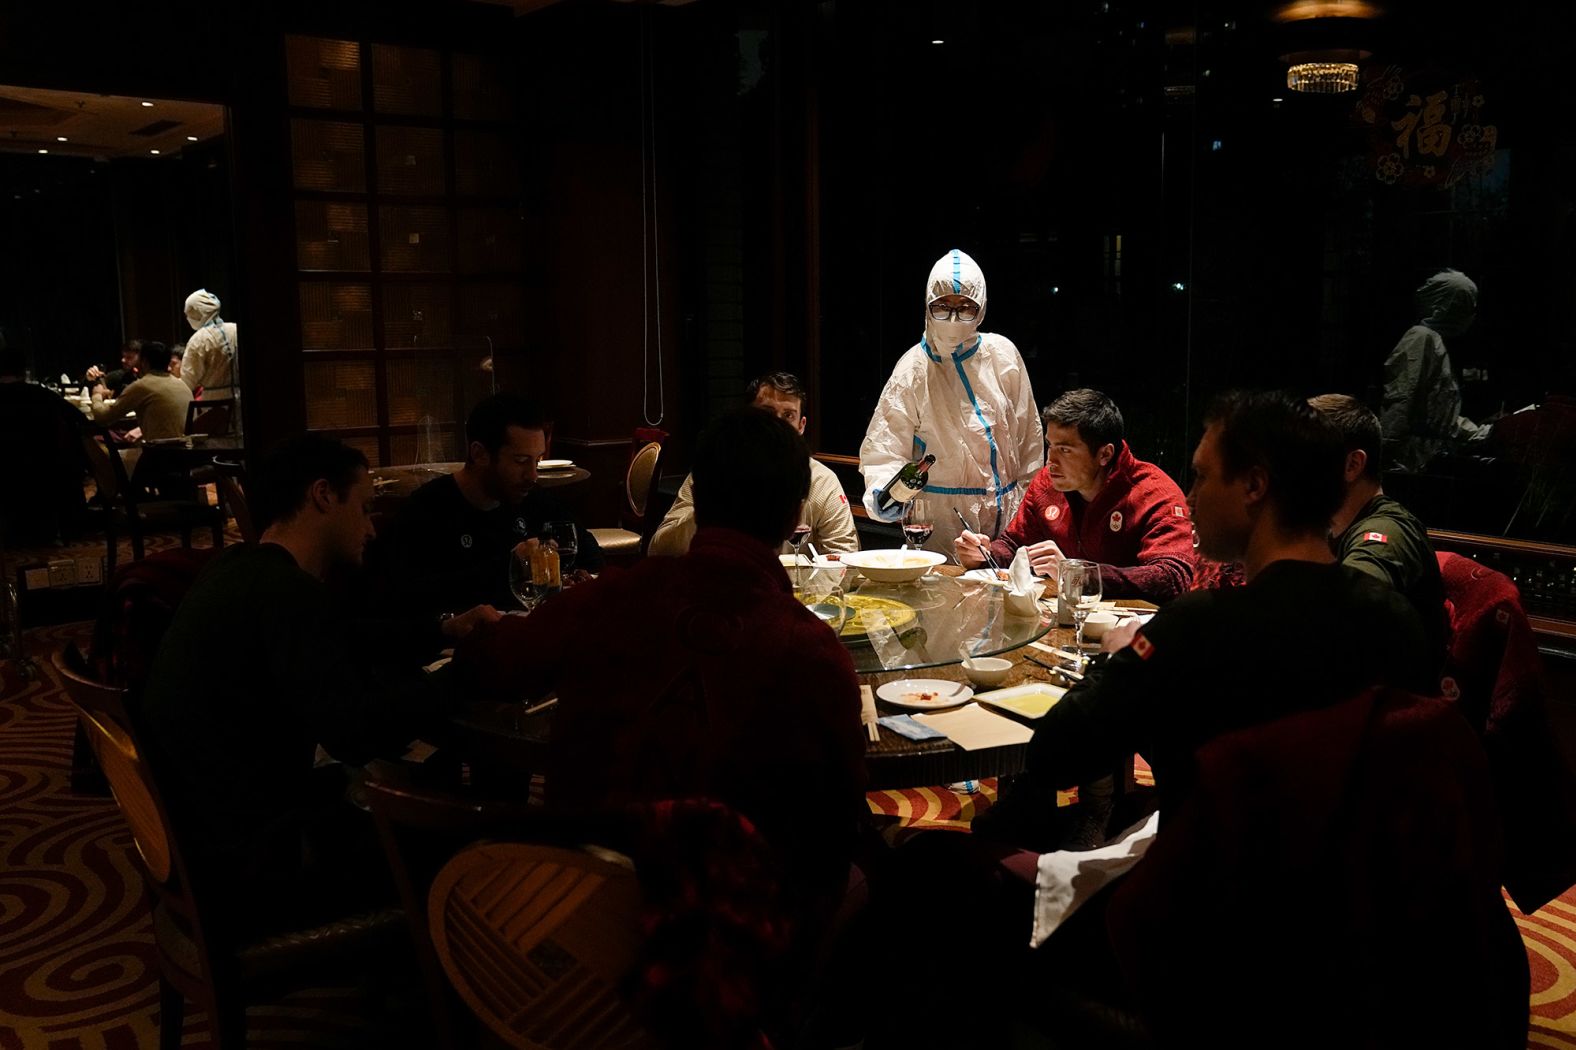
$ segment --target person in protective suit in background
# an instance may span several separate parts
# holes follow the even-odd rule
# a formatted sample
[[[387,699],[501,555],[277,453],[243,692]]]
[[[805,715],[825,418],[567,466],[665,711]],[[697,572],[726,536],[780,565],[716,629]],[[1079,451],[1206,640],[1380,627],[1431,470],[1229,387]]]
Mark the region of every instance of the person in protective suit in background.
[[[931,453],[936,457],[925,493],[931,504],[934,530],[926,549],[947,553],[962,530],[954,509],[986,535],[995,536],[1012,520],[1026,487],[1043,464],[1043,435],[1029,376],[1017,348],[1007,337],[979,331],[987,305],[984,273],[970,256],[955,248],[935,263],[926,282],[924,335],[903,355],[883,389],[859,451],[866,509],[878,520],[896,521],[901,513],[881,515],[876,495],[905,464]]]
[[[1477,287],[1464,273],[1447,268],[1431,276],[1416,292],[1420,321],[1404,334],[1386,360],[1381,420],[1387,466],[1408,473],[1421,473],[1435,456],[1453,446],[1487,439],[1492,427],[1475,423],[1461,415],[1462,399],[1444,339],[1464,333],[1475,318]]]
[[[187,343],[181,369],[181,378],[194,393],[200,390],[207,399],[235,397],[238,378],[238,333],[236,324],[224,322],[219,315],[220,299],[205,289],[199,289],[187,298],[184,308],[185,317],[195,333]]]

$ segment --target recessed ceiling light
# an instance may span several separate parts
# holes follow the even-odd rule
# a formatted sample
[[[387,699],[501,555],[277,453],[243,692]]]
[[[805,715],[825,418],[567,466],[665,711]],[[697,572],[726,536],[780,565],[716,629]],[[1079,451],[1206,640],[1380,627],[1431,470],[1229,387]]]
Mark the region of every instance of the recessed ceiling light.
[[[934,39],[930,42],[934,45],[940,45],[944,44],[944,40],[940,39]]]
[[[50,150],[43,148],[41,148],[36,151],[40,154],[47,154]]]
[[[1285,100],[1280,97],[1272,98],[1272,102],[1277,104],[1281,103]]]
[[[147,108],[153,108],[154,103],[150,101],[142,101],[140,106]]]
[[[150,152],[153,155],[159,155],[161,150],[156,149],[151,149]]]
[[[186,136],[188,142],[195,142],[199,141],[198,136]]]
[[[57,136],[57,141],[63,143],[68,141],[68,138],[65,136]]]

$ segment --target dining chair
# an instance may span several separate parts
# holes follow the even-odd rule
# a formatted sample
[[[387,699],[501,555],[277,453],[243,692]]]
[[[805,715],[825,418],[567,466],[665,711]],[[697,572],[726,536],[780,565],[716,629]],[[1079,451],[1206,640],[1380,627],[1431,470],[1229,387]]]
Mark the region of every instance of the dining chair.
[[[202,435],[211,437],[232,436],[235,398],[205,398],[188,402],[184,433],[188,435]]]
[[[631,446],[631,454],[624,481],[618,527],[589,529],[604,553],[610,556],[629,558],[644,554],[660,518],[651,512],[651,499],[656,487],[668,435],[666,431],[655,428],[642,427],[636,429]]]
[[[90,676],[74,645],[53,655],[53,664],[106,776],[119,809],[130,829],[153,916],[152,926],[159,970],[160,1050],[176,1050],[181,1044],[186,1002],[188,998],[208,1015],[217,1050],[243,1050],[247,1045],[246,1002],[272,999],[285,991],[310,986],[314,978],[341,976],[346,968],[364,960],[384,958],[403,940],[403,916],[396,908],[371,911],[318,926],[284,931],[256,940],[231,942],[223,938],[201,884],[193,881],[179,838],[126,706],[126,690],[101,683]]]
[[[492,1033],[516,1050],[568,1050],[572,1047],[633,1048],[656,1045],[632,1012],[621,988],[641,948],[641,890],[632,866],[615,857],[555,846],[518,842],[476,844],[461,851],[438,872],[428,895],[429,924],[435,955],[459,996]]]
[[[1167,814],[1165,827],[1140,863],[1115,886],[1104,918],[1128,988],[1160,1046],[1262,1047],[1268,1031],[1280,1031],[1279,1045],[1305,1047],[1338,1045],[1525,1047],[1528,1010],[1528,956],[1501,892],[1500,833],[1485,757],[1473,732],[1447,702],[1390,689],[1371,689],[1333,705],[1218,736],[1194,752],[1189,790]]]
[[[475,1033],[436,955],[428,921],[428,895],[440,867],[463,848],[485,837],[516,836],[543,825],[542,808],[515,801],[478,797],[415,787],[371,776],[359,788],[361,800],[370,808],[400,899],[423,976],[436,1045],[443,1050],[459,1050],[475,1045]]]
[[[239,461],[213,460],[215,486],[219,505],[226,517],[232,517],[244,543],[257,543],[260,535],[250,511],[249,503],[245,492],[244,469]]]
[[[1459,554],[1439,552],[1437,556],[1452,624],[1441,690],[1480,735],[1486,753],[1506,839],[1505,885],[1521,911],[1530,914],[1563,893],[1576,879],[1576,776],[1559,749],[1549,707],[1553,696],[1535,636],[1515,583],[1500,572]]]
[[[80,440],[100,495],[102,519],[106,537],[106,577],[114,572],[118,555],[118,531],[123,529],[130,535],[135,561],[145,557],[145,533],[151,529],[179,529],[183,547],[190,548],[193,528],[206,527],[212,530],[214,547],[223,547],[225,522],[222,511],[197,499],[141,499],[130,481],[119,449],[107,431],[84,432]]]

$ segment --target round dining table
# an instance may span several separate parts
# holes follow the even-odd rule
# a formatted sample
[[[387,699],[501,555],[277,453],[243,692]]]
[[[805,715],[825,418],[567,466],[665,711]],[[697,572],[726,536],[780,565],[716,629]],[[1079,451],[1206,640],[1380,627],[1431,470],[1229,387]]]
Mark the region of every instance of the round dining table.
[[[941,566],[911,582],[885,583],[869,579],[849,568],[800,566],[786,568],[798,598],[831,625],[843,619],[839,635],[861,676],[952,666],[969,657],[987,657],[1016,650],[1042,637],[1051,627],[1047,605],[1040,605],[1032,616],[1012,615],[1005,603],[1006,585],[966,575],[956,566]],[[841,614],[845,599],[848,609],[846,618]]]
[[[998,652],[1013,663],[999,689],[1036,682],[1066,686],[1069,681],[1052,668],[1072,665],[1050,650],[1072,650],[1074,629],[1055,627],[1050,611],[1029,618],[1004,617],[1001,588],[944,573],[912,589],[855,585],[853,592],[882,597],[898,596],[917,609],[913,628],[894,622],[897,648],[885,648],[885,660],[877,647],[861,658],[857,642],[850,646],[862,683],[874,690],[888,682],[911,677],[966,682],[960,646],[965,643],[979,644],[978,656]],[[914,741],[883,725],[866,743],[866,766],[871,790],[943,784],[1020,773],[1026,765],[1027,743],[1017,743],[967,750],[944,738]],[[451,719],[465,753],[479,774],[503,773],[521,783],[547,768],[554,705],[488,701],[461,704]],[[914,713],[875,698],[877,715]],[[1033,727],[1034,721],[1009,711],[992,709],[995,713]],[[1146,602],[1118,603],[1152,610]],[[922,628],[925,638],[903,637]]]
[[[427,463],[375,468],[371,473],[374,485],[376,508],[386,513],[396,508],[427,482],[456,472],[464,466],[463,461]],[[551,489],[576,485],[591,479],[591,472],[581,467],[572,465],[568,469],[539,472],[536,483],[538,487]]]

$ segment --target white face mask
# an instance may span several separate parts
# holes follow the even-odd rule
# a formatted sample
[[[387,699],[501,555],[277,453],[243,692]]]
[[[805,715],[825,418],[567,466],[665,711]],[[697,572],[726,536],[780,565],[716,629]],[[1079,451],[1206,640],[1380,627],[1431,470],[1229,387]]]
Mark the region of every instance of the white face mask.
[[[966,347],[977,338],[978,322],[938,321],[930,318],[927,322],[927,329],[932,339],[932,349],[938,353],[955,351],[961,343]]]

